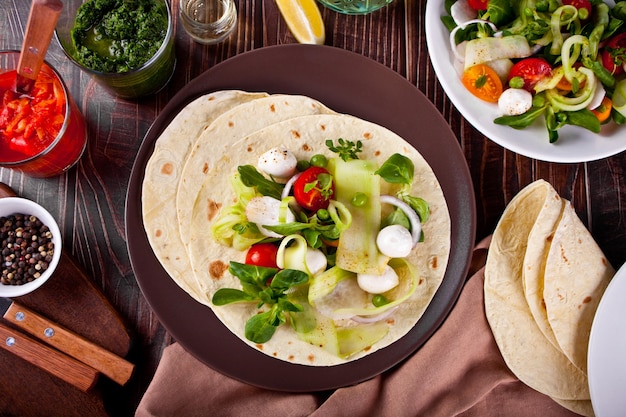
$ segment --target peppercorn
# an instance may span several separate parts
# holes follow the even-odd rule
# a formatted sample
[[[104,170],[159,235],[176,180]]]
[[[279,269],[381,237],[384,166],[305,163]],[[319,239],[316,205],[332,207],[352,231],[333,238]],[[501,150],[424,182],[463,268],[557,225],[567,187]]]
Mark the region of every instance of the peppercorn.
[[[50,229],[34,215],[16,214],[0,217],[0,241],[2,242],[0,283],[6,285],[21,285],[32,281],[40,277],[48,267],[54,253],[54,246]]]

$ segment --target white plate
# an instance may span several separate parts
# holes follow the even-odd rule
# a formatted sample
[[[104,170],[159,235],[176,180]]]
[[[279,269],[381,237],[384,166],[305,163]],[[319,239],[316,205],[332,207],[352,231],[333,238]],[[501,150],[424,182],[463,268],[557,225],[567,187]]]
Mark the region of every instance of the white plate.
[[[607,288],[598,306],[591,330],[588,355],[588,375],[591,399],[596,417],[621,417],[625,415],[626,403],[626,266],[622,266],[618,271]]]
[[[496,125],[493,121],[498,115],[497,105],[484,102],[478,99],[465,89],[453,65],[453,59],[449,41],[449,32],[441,21],[441,16],[445,15],[444,1],[428,1],[426,7],[426,38],[432,64],[440,83],[452,102],[463,116],[467,120],[484,135],[501,146],[522,155],[536,159],[551,162],[574,163],[591,161],[614,155],[626,149],[626,126],[620,128],[613,124],[604,125],[600,134],[595,134],[585,129],[572,126],[566,126],[558,130],[559,139],[556,143],[550,144],[543,117],[533,125],[523,130],[518,130],[505,126]]]

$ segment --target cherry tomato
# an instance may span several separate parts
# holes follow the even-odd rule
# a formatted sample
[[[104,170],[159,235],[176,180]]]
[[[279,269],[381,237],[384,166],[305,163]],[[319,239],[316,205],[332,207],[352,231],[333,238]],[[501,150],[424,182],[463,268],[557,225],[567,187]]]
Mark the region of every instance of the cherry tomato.
[[[275,244],[269,243],[259,243],[251,246],[248,250],[245,260],[245,264],[252,265],[273,268],[278,268],[276,261],[278,248]]]
[[[602,51],[602,63],[606,69],[615,75],[618,75],[624,72],[624,66],[626,63],[626,32],[614,36],[608,41]]]
[[[587,13],[587,17],[581,20],[587,20],[590,16],[591,18],[592,10],[592,6],[590,1],[588,0],[562,0],[563,5],[569,5],[574,6],[577,10],[586,9]]]
[[[511,69],[508,78],[510,80],[515,77],[520,77],[524,80],[524,84],[523,88],[533,93],[534,86],[542,79],[551,75],[552,73],[552,69],[549,63],[545,59],[536,57],[522,59],[515,63]]]
[[[481,99],[488,102],[497,102],[503,90],[502,82],[496,72],[488,66],[483,64],[477,64],[465,70],[462,77],[462,83],[472,94]]]
[[[334,194],[335,187],[332,177],[328,171],[322,167],[312,166],[301,173],[300,177],[293,183],[293,192],[297,203],[306,210],[315,211],[328,208],[329,203]]]
[[[468,3],[471,8],[478,11],[487,10],[489,0],[468,0]]]
[[[608,97],[605,96],[602,101],[601,105],[598,108],[591,110],[601,123],[606,122],[609,118],[611,114],[612,106],[612,100]]]

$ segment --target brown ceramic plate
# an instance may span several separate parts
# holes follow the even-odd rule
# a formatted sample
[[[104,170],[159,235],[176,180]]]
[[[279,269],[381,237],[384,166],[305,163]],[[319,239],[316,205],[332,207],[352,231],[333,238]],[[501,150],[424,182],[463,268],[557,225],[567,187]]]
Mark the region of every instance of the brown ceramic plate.
[[[361,382],[392,368],[420,348],[442,323],[456,301],[465,280],[475,236],[476,213],[472,183],[466,163],[457,140],[439,112],[417,88],[392,70],[372,60],[351,52],[328,46],[291,44],[264,48],[241,54],[215,66],[189,83],[167,105],[147,133],[132,170],[126,204],[126,229],[131,262],[140,288],[161,322],[177,342],[202,362],[226,375],[251,384],[270,389],[295,392],[328,390]],[[403,137],[419,151],[431,165],[441,184],[451,214],[451,254],[444,280],[424,315],[409,333],[391,345],[358,360],[331,367],[316,367],[288,363],[268,356],[248,346],[226,328],[208,307],[197,302],[176,285],[161,266],[152,251],[144,231],[141,212],[141,192],[145,166],[153,150],[156,139],[179,111],[196,97],[213,91],[226,89],[307,95],[320,101],[336,111],[354,115],[386,127]]]

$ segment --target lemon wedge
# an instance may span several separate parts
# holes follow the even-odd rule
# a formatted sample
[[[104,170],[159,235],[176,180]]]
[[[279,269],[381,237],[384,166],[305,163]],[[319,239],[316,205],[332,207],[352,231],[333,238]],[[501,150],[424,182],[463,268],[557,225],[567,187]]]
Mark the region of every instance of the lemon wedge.
[[[275,0],[278,7],[290,31],[299,43],[308,44],[324,44],[325,40],[325,29],[319,8],[315,0]]]

